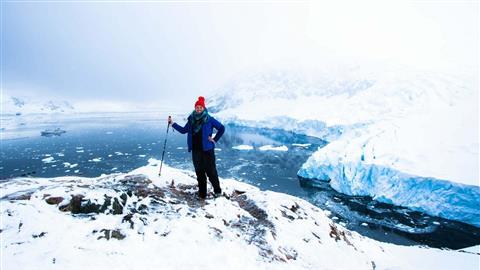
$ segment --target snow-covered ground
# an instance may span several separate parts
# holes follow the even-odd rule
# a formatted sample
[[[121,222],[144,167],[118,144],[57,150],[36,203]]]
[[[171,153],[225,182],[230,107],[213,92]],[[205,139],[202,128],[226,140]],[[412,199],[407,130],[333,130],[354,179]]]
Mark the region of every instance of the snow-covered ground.
[[[474,70],[432,72],[407,69],[397,66],[375,71],[357,68],[310,76],[284,72],[275,72],[247,77],[234,82],[206,103],[222,121],[258,127],[280,128],[323,138],[331,143],[318,151],[299,169],[299,176],[324,181],[330,181],[330,185],[338,191],[353,195],[367,195],[379,200],[416,209],[431,214],[480,226],[480,208],[478,122],[478,73]]]
[[[230,198],[222,197],[201,202],[196,197],[196,181],[191,172],[179,170],[163,165],[162,177],[158,177],[159,161],[151,159],[148,165],[126,174],[103,175],[97,178],[63,177],[49,179],[37,178],[19,178],[1,183],[1,269],[180,269],[424,269],[478,269],[480,256],[478,247],[463,251],[443,250],[414,246],[408,247],[382,243],[363,237],[336,224],[329,219],[328,213],[303,200],[288,195],[267,191],[262,191],[252,186],[230,179],[221,179],[223,190]]]

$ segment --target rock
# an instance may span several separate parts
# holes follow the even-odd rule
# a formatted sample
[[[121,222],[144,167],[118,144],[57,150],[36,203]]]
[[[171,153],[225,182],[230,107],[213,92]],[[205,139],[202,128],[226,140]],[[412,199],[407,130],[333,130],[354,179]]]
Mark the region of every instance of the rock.
[[[46,202],[51,205],[55,204],[56,205],[60,204],[64,199],[63,197],[47,197],[49,198],[45,199]]]
[[[126,236],[119,231],[121,230],[113,230],[111,233],[111,238],[114,238],[120,240],[124,239]]]
[[[90,200],[85,201],[83,195],[73,195],[72,198],[68,204],[62,206],[61,205],[59,209],[64,212],[69,211],[73,214],[84,214],[95,213],[99,213],[102,208],[102,205],[98,204],[95,203]]]
[[[122,195],[120,195],[120,199],[122,200],[122,205],[125,205],[128,197],[126,193],[122,193]]]
[[[113,212],[114,215],[122,214],[123,212],[123,205],[121,205],[118,199],[119,198],[114,198],[114,200],[112,204]]]
[[[103,231],[104,235],[102,236],[100,236],[96,239],[99,240],[104,238],[108,240],[109,240],[112,238],[119,240],[125,239],[126,235],[122,234],[120,230],[118,229],[114,230],[104,229],[103,229],[99,232],[102,233]]]
[[[70,212],[74,213],[78,213],[80,209],[81,205],[81,202],[84,196],[82,195],[72,195],[72,197],[69,203],[60,207],[59,209],[64,212],[70,211]]]
[[[134,227],[134,222],[132,220],[133,214],[131,213],[126,215],[125,215],[122,220],[122,223],[127,222],[131,223],[130,224],[130,228],[133,229]]]
[[[15,193],[1,198],[2,199],[7,199],[11,201],[26,200],[30,200],[32,193],[33,195],[33,190],[32,192],[28,192],[20,194]]]
[[[33,234],[32,237],[35,238],[39,238],[44,236],[48,233],[46,232],[41,232],[41,233],[37,235]]]

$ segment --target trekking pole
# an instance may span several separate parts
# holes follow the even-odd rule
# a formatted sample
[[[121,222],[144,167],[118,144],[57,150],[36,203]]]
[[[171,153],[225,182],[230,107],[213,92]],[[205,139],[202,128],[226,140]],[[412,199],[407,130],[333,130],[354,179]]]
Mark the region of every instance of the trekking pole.
[[[168,120],[167,130],[165,138],[163,151],[162,154],[161,163],[159,171],[159,176],[161,176],[161,171],[163,163],[163,162],[166,146],[168,134],[170,123],[171,116],[169,116],[169,122]]]

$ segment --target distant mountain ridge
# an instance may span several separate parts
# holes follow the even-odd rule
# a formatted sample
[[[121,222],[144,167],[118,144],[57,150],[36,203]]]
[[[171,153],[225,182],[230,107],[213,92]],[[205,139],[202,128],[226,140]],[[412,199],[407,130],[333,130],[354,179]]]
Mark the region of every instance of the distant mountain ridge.
[[[70,102],[65,100],[53,99],[35,100],[30,97],[25,97],[4,95],[2,102],[2,110],[3,114],[20,114],[43,113],[67,113],[74,112],[75,108]]]

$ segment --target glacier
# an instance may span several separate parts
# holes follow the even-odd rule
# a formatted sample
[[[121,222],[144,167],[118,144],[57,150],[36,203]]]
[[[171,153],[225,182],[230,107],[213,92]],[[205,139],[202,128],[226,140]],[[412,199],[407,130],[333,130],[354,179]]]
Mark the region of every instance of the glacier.
[[[480,199],[478,140],[478,76],[474,69],[462,69],[443,71],[422,70],[401,66],[385,66],[375,68],[370,66],[349,68],[316,76],[292,72],[275,72],[271,75],[253,75],[240,79],[222,89],[207,102],[221,120],[242,125],[269,128],[279,128],[324,139],[330,143],[311,156],[299,170],[298,175],[313,181],[328,181],[331,187],[344,194],[370,196],[377,200],[411,208],[433,215],[464,222],[480,227]]]

